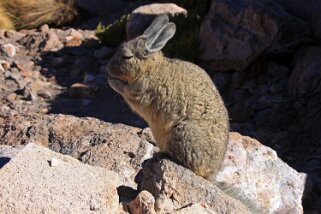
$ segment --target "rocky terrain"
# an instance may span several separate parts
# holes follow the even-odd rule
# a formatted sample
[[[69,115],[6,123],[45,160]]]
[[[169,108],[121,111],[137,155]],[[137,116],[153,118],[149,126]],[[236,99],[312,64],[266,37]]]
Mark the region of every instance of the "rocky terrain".
[[[110,9],[104,13],[103,6],[95,9],[92,2],[80,1],[82,6],[92,12],[95,17],[77,26],[54,28],[44,25],[38,29],[15,31],[0,30],[0,145],[0,167],[1,189],[0,210],[6,209],[8,213],[36,212],[105,213],[197,213],[249,213],[249,208],[226,195],[214,185],[171,161],[169,157],[158,156],[154,141],[144,121],[131,112],[120,96],[107,85],[105,68],[115,49],[101,44],[91,27],[100,15],[109,20],[124,9],[131,10],[135,5],[120,1],[112,5],[119,11],[109,15]],[[229,150],[221,170],[215,179],[232,187],[243,194],[252,207],[264,213],[311,213],[318,213],[321,209],[321,149],[320,145],[321,99],[321,47],[318,41],[320,37],[318,1],[311,1],[311,6],[293,5],[284,0],[277,4],[273,1],[233,1],[213,0],[207,16],[202,22],[200,33],[200,45],[203,50],[198,63],[206,69],[221,92],[229,112],[232,132]],[[40,196],[48,207],[41,211]],[[57,203],[62,196],[66,203]],[[158,14],[154,9],[148,13]],[[106,3],[105,8],[112,7]],[[75,195],[78,201],[73,201]]]

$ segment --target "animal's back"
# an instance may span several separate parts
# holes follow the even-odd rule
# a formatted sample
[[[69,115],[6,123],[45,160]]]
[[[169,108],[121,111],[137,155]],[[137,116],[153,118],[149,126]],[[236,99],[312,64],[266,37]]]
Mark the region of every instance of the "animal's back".
[[[147,85],[152,86],[139,94],[143,95],[140,100],[146,100],[145,106],[140,104],[137,108],[141,115],[148,123],[155,137],[158,147],[165,152],[169,153],[185,166],[191,169],[197,174],[206,177],[217,171],[224,157],[225,152],[228,139],[228,132],[229,128],[227,111],[217,89],[206,72],[196,65],[184,61],[167,59],[154,64],[155,68],[146,74],[142,81],[149,81]]]

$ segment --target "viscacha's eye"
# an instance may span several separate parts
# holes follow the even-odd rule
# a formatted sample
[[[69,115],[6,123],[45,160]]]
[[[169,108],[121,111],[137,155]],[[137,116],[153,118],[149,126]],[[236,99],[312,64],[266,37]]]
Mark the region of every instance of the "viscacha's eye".
[[[133,57],[133,55],[123,55],[122,58],[125,59],[129,59]]]

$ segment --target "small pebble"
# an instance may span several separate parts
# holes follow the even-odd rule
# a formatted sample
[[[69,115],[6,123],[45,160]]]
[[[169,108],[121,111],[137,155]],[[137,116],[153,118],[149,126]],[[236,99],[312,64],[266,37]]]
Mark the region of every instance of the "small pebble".
[[[10,44],[5,44],[3,47],[5,51],[5,53],[6,53],[8,57],[14,57],[16,54],[16,47],[14,45]]]
[[[52,158],[49,162],[50,166],[52,167],[56,167],[58,164],[58,160],[54,158]]]
[[[100,206],[99,206],[98,202],[94,199],[93,198],[90,202],[90,210],[95,211],[93,210],[98,210]]]

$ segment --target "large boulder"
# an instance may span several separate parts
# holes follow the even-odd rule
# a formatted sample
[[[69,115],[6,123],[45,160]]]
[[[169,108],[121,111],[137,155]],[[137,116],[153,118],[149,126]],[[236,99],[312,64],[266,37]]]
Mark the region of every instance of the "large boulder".
[[[283,162],[271,148],[263,145],[255,139],[249,137],[243,136],[238,133],[231,133],[226,156],[220,170],[214,179],[224,187],[231,189],[240,197],[245,201],[249,202],[256,210],[260,210],[264,213],[291,213],[296,214],[303,213],[302,199],[307,177],[305,173],[299,173]]]
[[[197,176],[189,170],[178,165],[168,160],[161,160],[157,158],[147,161],[141,173],[142,178],[139,184],[139,190],[146,190],[152,193],[156,199],[155,206],[157,211],[162,212],[171,212],[172,210],[179,209],[187,204],[195,204],[200,203],[208,204],[215,213],[294,213],[298,214],[303,213],[302,202],[302,197],[305,185],[306,175],[302,173],[298,173],[277,157],[275,151],[261,144],[253,138],[243,136],[237,133],[231,133],[227,153],[221,168],[216,177],[210,178],[209,181]]]
[[[2,139],[1,144],[14,145],[20,145],[32,142],[47,146],[53,150],[76,158],[84,163],[103,167],[118,173],[121,187],[117,190],[121,201],[130,204],[130,210],[137,213],[148,210],[152,213],[155,206],[155,213],[172,212],[185,209],[192,210],[198,209],[211,213],[248,213],[259,210],[265,213],[302,213],[301,199],[305,183],[305,175],[297,172],[280,160],[274,151],[251,138],[243,136],[237,133],[231,133],[228,150],[220,171],[215,178],[211,178],[209,181],[197,176],[189,170],[175,163],[160,156],[150,159],[157,150],[152,144],[154,140],[148,128],[144,130],[123,125],[106,123],[93,118],[78,118],[73,116],[59,115],[0,115],[0,135]],[[0,159],[0,164],[5,164],[9,159]],[[0,153],[8,153],[6,149],[0,149]],[[142,194],[143,189],[149,191],[152,195],[146,192]],[[130,203],[137,195],[136,201]],[[14,156],[15,152],[9,155]],[[141,193],[137,196],[139,190]],[[233,195],[232,199],[229,195]]]
[[[0,144],[13,145],[19,145],[29,143],[34,143],[48,147],[54,151],[69,155],[87,164],[103,167],[113,171],[118,172],[122,181],[122,185],[134,188],[136,188],[135,177],[140,168],[143,161],[151,157],[156,148],[146,140],[149,132],[140,129],[119,124],[114,125],[100,121],[94,118],[80,118],[72,116],[60,115],[45,115],[36,114],[32,115],[0,115],[0,136],[2,136]]]
[[[119,213],[120,209],[117,188],[121,183],[116,173],[100,167],[95,167],[84,164],[69,156],[62,155],[54,152],[44,147],[31,143],[22,149],[5,165],[0,170],[0,187],[1,191],[0,204],[1,213],[11,214],[18,213],[101,213]]]
[[[200,30],[200,45],[203,52],[200,57],[201,63],[206,67],[215,70],[223,71],[228,70],[233,70],[242,71],[259,56],[264,52],[277,53],[285,51],[293,45],[297,45],[305,37],[310,33],[308,26],[305,22],[288,12],[275,1],[229,0],[213,0],[208,14],[203,21]]]
[[[152,159],[146,163],[141,173],[142,178],[139,184],[139,190],[141,191],[146,190],[154,195],[155,199],[155,208],[158,213],[170,213],[180,209],[190,204],[208,204],[210,209],[214,211],[214,213],[227,213],[232,214],[243,213],[241,214],[251,213],[249,209],[240,202],[226,195],[216,186],[201,177],[197,176],[191,171],[167,159]]]

